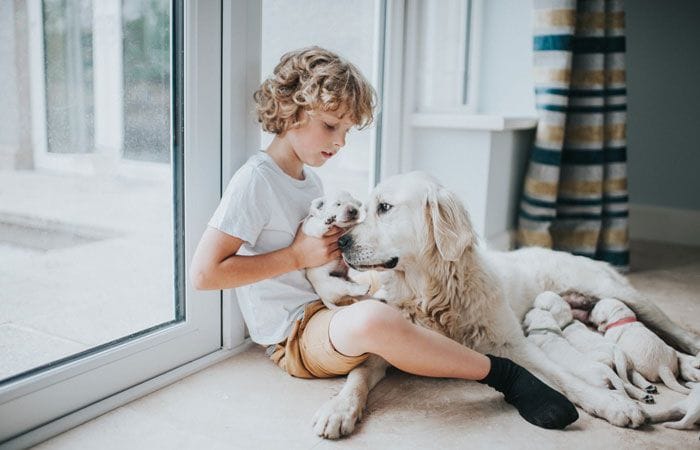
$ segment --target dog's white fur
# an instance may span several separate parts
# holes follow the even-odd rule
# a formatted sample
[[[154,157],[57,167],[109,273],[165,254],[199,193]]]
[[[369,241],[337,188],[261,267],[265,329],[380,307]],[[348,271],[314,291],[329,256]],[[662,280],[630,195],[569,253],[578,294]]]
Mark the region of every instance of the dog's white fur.
[[[583,257],[539,248],[530,248],[509,252],[493,252],[480,248],[464,207],[454,194],[439,185],[434,179],[418,171],[389,178],[372,191],[366,219],[349,232],[352,242],[342,251],[346,262],[359,269],[377,265],[396,266],[386,277],[385,295],[413,321],[433,329],[480,352],[503,355],[542,375],[562,391],[572,401],[591,414],[605,419],[614,425],[637,427],[646,420],[638,404],[606,389],[591,386],[549,360],[540,349],[524,337],[520,323],[538,293],[548,290],[559,292],[570,289],[599,297],[612,296],[622,299],[636,311],[641,319],[685,350],[697,354],[700,350],[700,337],[677,326],[655,305],[641,295],[609,265]],[[384,375],[388,363],[373,355],[351,372],[341,392],[321,408],[314,418],[314,431],[321,436],[334,438],[351,433],[365,405],[368,393]],[[391,291],[401,285],[399,295]]]
[[[302,225],[302,231],[309,236],[320,238],[335,226],[342,229],[349,229],[364,219],[365,212],[360,201],[354,198],[347,191],[339,191],[333,194],[318,198],[312,201],[309,214],[305,219]],[[354,282],[348,278],[348,266],[339,258],[322,266],[306,269],[306,276],[325,306],[332,309],[337,307],[337,302],[352,297],[362,296],[368,292],[369,285]]]
[[[657,411],[649,412],[650,422],[655,423],[662,422],[665,427],[677,429],[693,429],[695,424],[700,424],[700,383],[689,383],[692,387],[690,394],[670,407]],[[666,422],[670,420],[677,420],[674,422]]]
[[[534,343],[543,350],[547,357],[581,379],[594,386],[605,388],[611,387],[621,393],[627,392],[634,398],[651,403],[653,399],[645,393],[631,386],[627,386],[614,372],[610,367],[590,359],[576,349],[564,338],[556,320],[550,311],[535,307],[526,314],[523,324],[528,340]]]
[[[665,343],[639,321],[631,322],[608,328],[611,325],[620,320],[628,318],[636,319],[635,313],[623,303],[614,298],[602,298],[596,304],[591,312],[590,317],[591,322],[597,325],[599,330],[605,333],[605,338],[615,343],[622,348],[634,363],[635,368],[646,378],[655,382],[660,380],[668,387],[677,392],[685,394],[689,393],[688,389],[678,383],[676,377],[679,373],[678,357],[675,350]]]
[[[627,391],[633,398],[642,399],[650,403],[650,397],[640,396],[641,392],[629,385],[629,377],[628,373],[632,367],[632,380],[639,388],[643,389],[648,393],[655,393],[657,388],[635,370],[624,351],[613,343],[607,340],[601,335],[590,330],[580,321],[573,321],[573,313],[569,304],[560,295],[546,290],[535,298],[534,306],[551,312],[567,341],[577,350],[584,354],[587,358],[606,365],[611,368],[615,368],[617,373],[624,383]]]

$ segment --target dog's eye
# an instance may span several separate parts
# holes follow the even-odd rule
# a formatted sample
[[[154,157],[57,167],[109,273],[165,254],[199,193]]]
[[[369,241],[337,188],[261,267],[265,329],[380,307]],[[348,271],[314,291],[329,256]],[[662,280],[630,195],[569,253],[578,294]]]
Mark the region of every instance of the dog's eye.
[[[323,207],[324,203],[325,202],[321,201],[317,204],[316,208],[319,209],[321,209]]]
[[[383,203],[379,203],[377,207],[377,212],[378,214],[382,214],[387,212],[394,206],[384,202]]]
[[[338,202],[334,205],[336,206],[340,206],[341,204],[342,203]]]

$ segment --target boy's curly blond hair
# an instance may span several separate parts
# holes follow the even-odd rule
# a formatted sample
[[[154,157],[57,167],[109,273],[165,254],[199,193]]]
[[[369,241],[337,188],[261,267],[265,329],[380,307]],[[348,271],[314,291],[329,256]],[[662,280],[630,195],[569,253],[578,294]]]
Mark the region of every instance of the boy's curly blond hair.
[[[265,80],[254,94],[257,117],[264,131],[279,134],[304,124],[299,113],[303,110],[337,111],[342,108],[352,121],[361,129],[369,125],[373,120],[373,111],[376,101],[376,93],[370,84],[355,66],[334,53],[319,47],[313,46],[284,54],[274,70],[272,76]]]

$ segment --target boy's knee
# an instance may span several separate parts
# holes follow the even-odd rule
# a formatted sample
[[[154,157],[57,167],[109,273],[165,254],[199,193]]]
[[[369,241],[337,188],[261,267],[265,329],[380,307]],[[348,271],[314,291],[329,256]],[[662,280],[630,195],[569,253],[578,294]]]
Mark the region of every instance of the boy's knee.
[[[386,331],[387,327],[394,325],[400,320],[404,320],[397,310],[386,304],[376,300],[364,300],[347,307],[352,309],[348,312],[352,313],[355,331],[359,338],[375,336],[380,333]]]

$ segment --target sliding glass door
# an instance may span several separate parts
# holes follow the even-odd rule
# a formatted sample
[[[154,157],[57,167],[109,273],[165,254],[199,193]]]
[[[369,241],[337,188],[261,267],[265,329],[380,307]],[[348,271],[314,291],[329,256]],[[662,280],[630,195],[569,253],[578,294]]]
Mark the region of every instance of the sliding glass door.
[[[189,2],[161,0],[33,0],[26,2],[3,2],[2,20],[13,37],[0,43],[0,77],[16,89],[9,89],[3,117],[16,123],[3,132],[0,159],[0,380],[0,443],[221,348],[221,304],[219,292],[194,292],[187,283],[186,267],[220,191],[220,106],[221,86],[221,5],[217,2]]]

